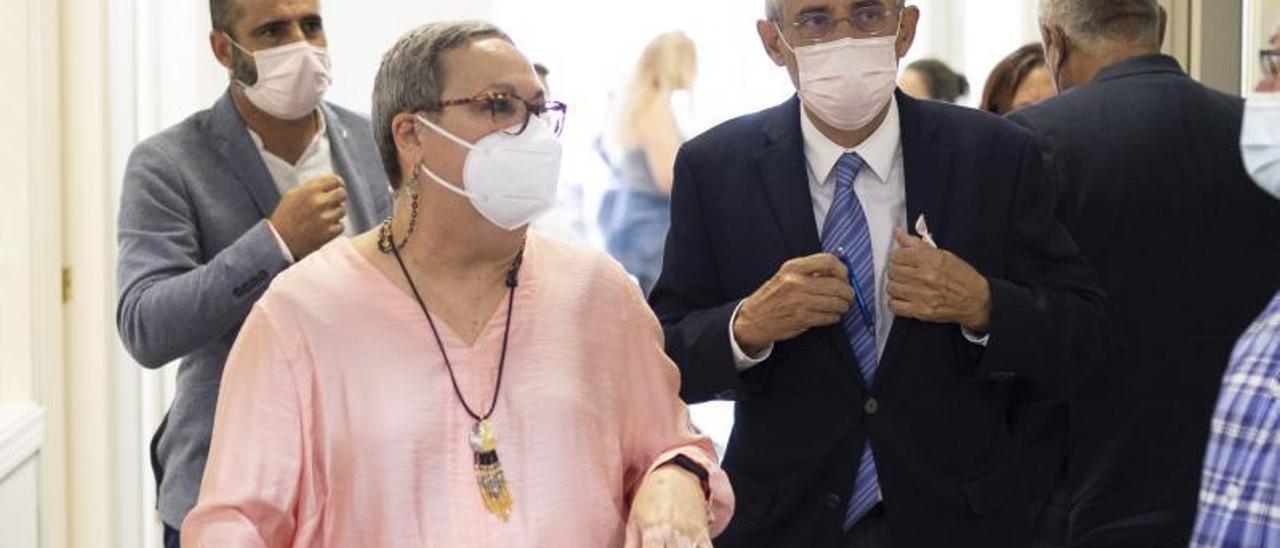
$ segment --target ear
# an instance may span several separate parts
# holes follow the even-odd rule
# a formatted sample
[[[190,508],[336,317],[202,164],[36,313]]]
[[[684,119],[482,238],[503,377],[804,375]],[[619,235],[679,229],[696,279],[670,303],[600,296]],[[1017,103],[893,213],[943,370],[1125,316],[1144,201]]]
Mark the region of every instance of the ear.
[[[231,43],[229,38],[222,32],[217,30],[211,30],[209,36],[211,49],[215,57],[221,65],[228,70],[232,70],[233,64],[231,48],[235,47]]]
[[[1168,23],[1168,12],[1163,6],[1159,6],[1159,23],[1158,34],[1159,46],[1163,48],[1166,36]]]
[[[917,6],[910,6],[904,9],[900,23],[898,37],[896,45],[897,55],[899,59],[904,58],[910,50],[914,42],[917,31],[921,13]]]
[[[1043,24],[1041,24],[1041,33],[1046,60],[1051,58],[1056,60],[1059,65],[1064,61],[1065,57],[1064,45],[1065,47],[1064,35],[1059,27]]]
[[[422,124],[418,122],[414,113],[402,112],[393,117],[391,124],[392,133],[397,149],[397,154],[400,160],[402,174],[403,173],[407,179],[416,167],[422,156],[423,136],[421,132],[423,128]]]
[[[757,23],[757,31],[764,49],[776,66],[786,66],[786,54],[785,47],[781,42],[781,37],[778,29],[774,22],[760,19]]]

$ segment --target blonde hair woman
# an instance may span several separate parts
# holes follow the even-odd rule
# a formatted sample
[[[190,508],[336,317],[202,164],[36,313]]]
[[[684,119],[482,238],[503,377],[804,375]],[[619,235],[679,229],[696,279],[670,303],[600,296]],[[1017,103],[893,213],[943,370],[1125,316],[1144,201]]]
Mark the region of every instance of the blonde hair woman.
[[[683,140],[672,104],[673,93],[692,89],[697,70],[697,52],[694,42],[682,32],[670,32],[657,37],[645,48],[620,98],[606,157],[611,166],[615,181],[602,206],[601,222],[609,252],[623,264],[647,292],[653,286],[661,269],[662,253],[669,222],[669,198],[674,177],[673,168],[677,152]]]

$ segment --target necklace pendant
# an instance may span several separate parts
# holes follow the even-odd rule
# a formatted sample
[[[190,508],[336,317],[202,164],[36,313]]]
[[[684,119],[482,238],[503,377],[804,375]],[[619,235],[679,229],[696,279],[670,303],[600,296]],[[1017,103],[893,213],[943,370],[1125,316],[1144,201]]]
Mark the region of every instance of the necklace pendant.
[[[469,437],[469,442],[474,454],[474,464],[477,481],[481,496],[487,510],[505,522],[509,519],[512,509],[513,503],[496,450],[496,435],[491,424],[486,420],[481,420],[474,425]]]

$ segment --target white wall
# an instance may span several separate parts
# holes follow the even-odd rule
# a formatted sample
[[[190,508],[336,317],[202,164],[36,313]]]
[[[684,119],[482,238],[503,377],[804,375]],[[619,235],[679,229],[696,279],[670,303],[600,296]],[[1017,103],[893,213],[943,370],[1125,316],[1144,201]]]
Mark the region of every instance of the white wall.
[[[1040,41],[1037,2],[1033,0],[967,0],[960,2],[953,0],[916,0],[908,3],[918,6],[922,13],[916,42],[902,66],[919,59],[934,58],[942,60],[969,80],[970,94],[959,102],[973,107],[978,104],[987,78],[993,68],[1005,57],[1023,45]]]
[[[1241,88],[1251,92],[1261,78],[1261,70],[1258,54],[1258,50],[1271,47],[1267,42],[1280,23],[1280,0],[1245,0],[1245,15],[1246,19],[1243,48],[1244,54],[1244,81]]]

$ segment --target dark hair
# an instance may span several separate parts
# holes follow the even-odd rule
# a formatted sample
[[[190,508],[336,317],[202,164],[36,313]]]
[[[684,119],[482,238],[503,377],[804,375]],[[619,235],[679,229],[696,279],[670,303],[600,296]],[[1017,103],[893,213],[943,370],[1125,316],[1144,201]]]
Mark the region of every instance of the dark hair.
[[[1001,61],[993,70],[987,80],[979,108],[1002,116],[1012,111],[1015,97],[1019,88],[1027,76],[1036,69],[1046,65],[1043,47],[1038,43],[1023,45]]]
[[[243,16],[243,8],[239,5],[238,0],[210,0],[209,3],[212,29],[222,32],[235,38],[233,32],[235,23]]]
[[[544,78],[548,76],[550,72],[548,68],[544,64],[540,63],[534,63],[533,67],[535,71],[538,76]]]
[[[941,61],[934,59],[925,59],[911,63],[906,69],[915,71],[921,75],[925,83],[929,98],[950,103],[955,103],[957,99],[969,92],[969,84],[966,78],[953,70]]]

